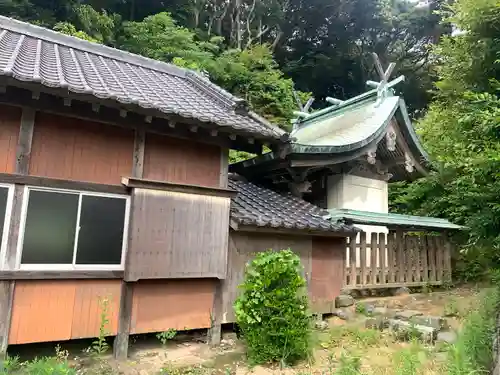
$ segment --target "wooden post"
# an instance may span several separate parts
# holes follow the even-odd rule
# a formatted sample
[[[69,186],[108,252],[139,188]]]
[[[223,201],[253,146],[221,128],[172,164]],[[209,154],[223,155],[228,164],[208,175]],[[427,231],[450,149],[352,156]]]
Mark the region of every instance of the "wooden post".
[[[357,282],[357,264],[356,260],[357,246],[356,235],[350,237],[349,246],[350,269],[350,285],[352,286],[356,286]]]
[[[380,272],[380,283],[382,284],[387,284],[386,265],[387,252],[386,245],[386,237],[385,233],[379,233],[379,250]]]
[[[128,357],[128,351],[133,299],[134,283],[122,281],[118,327],[118,332],[113,345],[113,354],[116,359],[123,360]],[[143,178],[146,133],[143,129],[137,128],[135,133],[132,171],[131,171],[133,177],[139,178]],[[134,189],[131,194],[128,242],[130,244],[133,231],[133,222],[132,217],[134,210]],[[125,262],[125,273],[128,265],[128,253],[127,251]]]
[[[16,155],[15,173],[25,175],[29,173],[29,168],[33,135],[36,115],[36,111],[30,108],[23,108],[21,119]],[[17,184],[14,189],[14,193],[11,211],[11,218],[8,235],[7,249],[5,257],[2,261],[5,269],[14,269],[16,261],[18,237],[24,187]],[[0,281],[0,360],[4,358],[7,353],[15,287],[15,281]]]
[[[378,234],[372,231],[371,236],[371,259],[370,263],[371,269],[371,277],[370,284],[373,285],[377,284],[377,255],[378,245],[377,241],[378,237]]]
[[[360,233],[360,253],[361,281],[360,285],[366,285],[367,283],[367,255],[366,250],[367,246],[366,239],[366,231],[365,233],[364,231]]]

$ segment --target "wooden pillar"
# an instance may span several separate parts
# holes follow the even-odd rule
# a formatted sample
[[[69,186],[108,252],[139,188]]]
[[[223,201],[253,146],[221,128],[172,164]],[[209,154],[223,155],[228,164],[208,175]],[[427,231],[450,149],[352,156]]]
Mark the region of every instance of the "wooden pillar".
[[[223,294],[224,280],[217,278],[214,293],[214,301],[210,316],[211,322],[211,326],[208,331],[208,343],[211,345],[219,345],[222,337],[222,325],[223,303]],[[222,188],[227,188],[228,186],[229,149],[221,148],[220,164],[219,185]],[[229,267],[227,258],[226,260],[226,269]],[[229,246],[229,239],[227,239],[226,246]]]
[[[30,108],[23,108],[21,119],[16,155],[15,173],[26,175],[29,173],[29,167],[36,111]],[[9,226],[6,255],[2,262],[3,268],[9,270],[14,269],[16,261],[18,237],[24,187],[19,185],[15,185]],[[9,335],[13,304],[15,281],[0,281],[0,360],[6,356],[9,339]]]
[[[113,345],[113,354],[116,359],[125,360],[128,356],[128,352],[130,329],[133,301],[133,297],[134,283],[122,281],[118,328],[118,332]],[[142,129],[136,129],[135,134],[133,159],[132,172],[132,176],[138,178],[143,178],[145,144],[146,132]],[[130,244],[133,231],[133,224],[132,215],[134,211],[134,194],[132,190],[131,196],[129,225],[128,242]],[[128,264],[127,258],[125,261],[125,269]],[[126,258],[129,256],[127,250]]]

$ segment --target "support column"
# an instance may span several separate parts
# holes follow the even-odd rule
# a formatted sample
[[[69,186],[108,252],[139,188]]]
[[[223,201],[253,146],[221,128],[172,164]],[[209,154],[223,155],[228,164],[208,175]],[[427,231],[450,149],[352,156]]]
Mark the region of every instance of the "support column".
[[[36,111],[30,108],[23,108],[21,119],[16,155],[15,173],[25,175],[29,174],[29,168]],[[16,185],[14,190],[9,227],[6,253],[5,258],[1,260],[3,269],[10,270],[14,269],[16,265],[17,247],[21,214],[24,186]],[[0,281],[0,360],[4,359],[7,353],[12,312],[15,284],[14,280]]]
[[[123,360],[127,359],[128,355],[129,340],[133,300],[133,295],[134,283],[122,280],[121,294],[119,315],[118,332],[113,345],[113,354],[116,359]],[[143,177],[145,146],[146,132],[142,129],[136,129],[135,134],[133,159],[132,170],[132,177],[141,178]],[[130,244],[133,231],[133,220],[132,215],[134,211],[134,192],[132,189],[131,196],[129,225],[128,244]],[[128,252],[127,250],[125,262],[125,272],[128,265]]]

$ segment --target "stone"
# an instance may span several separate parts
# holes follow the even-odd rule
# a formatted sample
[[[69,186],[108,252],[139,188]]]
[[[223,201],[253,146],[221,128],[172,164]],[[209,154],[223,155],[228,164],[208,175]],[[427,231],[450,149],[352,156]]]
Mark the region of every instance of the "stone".
[[[374,310],[375,308],[374,306],[370,304],[366,304],[365,307],[366,314],[370,316],[373,315]]]
[[[410,340],[416,336],[418,338],[427,343],[433,343],[435,340],[437,335],[437,331],[433,328],[425,326],[410,323],[410,322],[395,319],[391,319],[389,322],[389,326],[391,330],[399,340],[403,340],[406,341]]]
[[[448,324],[446,320],[442,317],[438,316],[414,316],[410,318],[410,321],[416,324],[431,327],[437,330],[438,331],[444,330],[448,328]]]
[[[329,327],[328,322],[324,321],[325,320],[315,321],[315,328],[319,330],[327,330]]]
[[[338,308],[340,309],[336,309],[333,313],[333,315],[343,320],[348,321],[352,319],[353,315],[352,311],[351,311],[348,309],[344,309]]]
[[[339,295],[335,300],[335,306],[336,308],[343,307],[348,307],[354,305],[355,302],[353,297],[349,295]]]
[[[449,344],[455,344],[458,338],[457,334],[453,331],[443,331],[437,333],[436,342],[441,342]]]
[[[394,318],[397,319],[405,321],[409,321],[413,318],[417,316],[421,316],[424,314],[420,312],[413,310],[402,310],[396,312]]]
[[[365,324],[365,328],[370,329],[374,329],[382,331],[384,329],[389,327],[389,320],[386,318],[382,316],[379,316],[375,317],[366,319]]]
[[[411,292],[409,288],[405,287],[400,287],[394,291],[394,295],[397,296],[402,296],[411,294]]]
[[[372,310],[372,315],[376,316],[383,315],[381,316],[386,316],[388,311],[389,310],[385,307],[374,307],[373,312]]]

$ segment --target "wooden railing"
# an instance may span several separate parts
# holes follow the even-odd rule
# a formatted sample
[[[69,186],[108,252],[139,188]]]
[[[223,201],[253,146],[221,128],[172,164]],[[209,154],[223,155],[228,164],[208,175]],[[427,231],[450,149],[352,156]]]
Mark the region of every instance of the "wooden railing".
[[[348,246],[346,254],[346,267],[344,277],[344,289],[364,289],[421,286],[430,284],[438,285],[451,280],[451,251],[450,244],[445,236],[421,235],[410,235],[403,232],[371,233],[369,242],[367,242],[367,236],[365,232],[361,232],[357,237],[357,241],[348,239]]]

